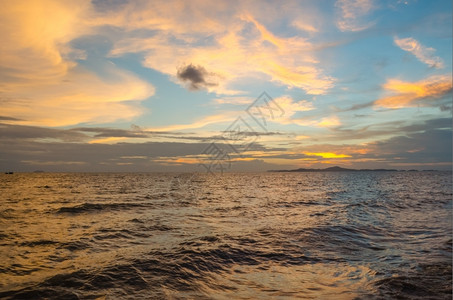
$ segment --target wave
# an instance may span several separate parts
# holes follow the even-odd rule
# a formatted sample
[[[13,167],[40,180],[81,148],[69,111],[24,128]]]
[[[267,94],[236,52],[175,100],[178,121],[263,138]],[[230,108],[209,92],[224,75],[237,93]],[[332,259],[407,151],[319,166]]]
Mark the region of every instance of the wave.
[[[396,298],[407,299],[451,299],[451,173],[444,183],[421,172],[417,176],[397,174],[403,178],[395,181],[392,174],[382,174],[359,181],[350,180],[345,174],[327,174],[312,178],[306,174],[267,174],[263,175],[231,174],[218,179],[206,177],[207,181],[192,185],[193,180],[172,180],[173,176],[124,174],[120,176],[100,175],[94,180],[75,174],[64,175],[54,179],[16,187],[5,195],[0,219],[0,252],[8,254],[0,262],[0,298],[13,299],[168,299],[257,298],[315,298],[380,299]],[[81,194],[71,194],[74,187],[80,187]],[[121,186],[127,187],[131,192],[125,193]]]
[[[96,212],[110,210],[121,210],[137,208],[146,208],[153,207],[153,203],[133,202],[121,202],[117,203],[84,203],[79,205],[73,206],[64,206],[58,209],[57,212],[59,214],[67,213],[72,214],[76,214],[90,212]]]
[[[401,299],[440,299],[452,299],[452,264],[440,263],[439,264],[421,265],[419,266],[417,271],[402,275],[396,275],[376,281],[375,284],[379,295],[384,298]]]

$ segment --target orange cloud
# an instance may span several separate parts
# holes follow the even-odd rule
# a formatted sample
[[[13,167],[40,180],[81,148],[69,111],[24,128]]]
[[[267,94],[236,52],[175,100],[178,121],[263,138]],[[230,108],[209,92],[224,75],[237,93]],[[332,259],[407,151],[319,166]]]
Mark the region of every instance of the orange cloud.
[[[350,155],[333,153],[331,152],[303,152],[303,154],[311,156],[318,156],[324,158],[346,158],[351,157]]]
[[[388,108],[398,108],[414,106],[420,104],[420,100],[440,98],[450,92],[452,88],[452,80],[450,75],[442,75],[440,76],[433,76],[417,82],[406,82],[395,79],[390,79],[383,86],[384,89],[393,93],[393,95],[376,100],[374,104],[377,106]]]
[[[31,0],[26,2],[20,1],[8,1],[3,3],[0,12],[0,34],[2,38],[2,47],[0,47],[0,57],[1,73],[0,92],[4,98],[9,100],[2,103],[2,114],[22,120],[14,123],[21,124],[48,126],[62,126],[83,123],[103,123],[121,120],[128,120],[141,114],[143,109],[137,104],[137,100],[143,100],[154,94],[154,89],[150,84],[127,72],[119,69],[113,64],[105,63],[104,71],[110,75],[108,79],[102,78],[98,75],[80,66],[69,57],[83,58],[83,54],[71,49],[69,42],[83,35],[93,33],[88,21],[93,13],[91,1],[86,0],[78,1]]]
[[[131,52],[145,52],[144,66],[148,67],[169,75],[177,82],[175,75],[177,68],[191,64],[202,66],[216,79],[216,85],[208,87],[208,91],[220,94],[239,94],[230,87],[234,82],[242,78],[270,78],[274,81],[287,86],[300,88],[311,94],[324,94],[333,86],[334,78],[323,74],[323,70],[318,66],[319,62],[314,51],[315,47],[304,38],[296,37],[279,37],[273,33],[249,13],[238,10],[230,11],[228,20],[219,20],[215,13],[219,8],[213,8],[212,12],[202,11],[196,27],[189,25],[185,29],[180,27],[187,17],[182,20],[170,18],[165,21],[168,26],[165,31],[156,33],[153,37],[131,38],[117,41],[111,53],[113,56]],[[154,23],[150,24],[142,22],[134,23],[137,20],[158,19],[162,16],[153,16],[157,12],[147,8],[148,18],[144,18],[141,12],[134,12],[128,15],[132,24],[136,24],[135,28],[162,29]],[[211,36],[215,39],[215,43],[200,46],[200,38],[205,35],[208,28]],[[245,37],[243,31],[252,25],[256,29]],[[174,43],[175,37],[184,41],[184,47]],[[175,15],[180,14],[177,6]],[[123,25],[121,18],[118,24]],[[161,3],[163,7],[169,5]]]
[[[336,116],[330,116],[332,117],[328,117],[321,119],[322,120],[318,123],[317,124],[318,127],[335,127],[341,125],[341,123],[338,117]]]
[[[195,157],[170,157],[172,158],[166,157],[160,157],[157,159],[153,159],[154,162],[157,162],[161,164],[170,165],[178,165],[189,164],[193,164],[195,165],[200,164],[200,159],[199,159]]]
[[[62,126],[83,123],[100,123],[113,122],[119,120],[129,120],[143,113],[143,109],[135,101],[145,99],[154,93],[154,88],[147,83],[128,73],[112,67],[109,72],[111,77],[117,77],[113,80],[104,80],[85,70],[78,71],[70,69],[67,74],[57,81],[50,81],[46,84],[39,85],[34,82],[23,83],[21,87],[10,86],[7,95],[16,99],[2,104],[2,113],[23,120],[15,123],[31,125],[50,126]]]
[[[0,33],[2,37],[2,47],[0,47],[0,64],[2,68],[2,81],[0,85],[0,89],[6,89],[5,85],[15,84],[20,85],[25,84],[31,80],[41,83],[46,83],[50,80],[57,79],[66,74],[69,69],[76,64],[63,58],[69,51],[66,44],[73,39],[88,31],[88,29],[81,20],[89,9],[90,2],[86,0],[74,2],[69,1],[65,2],[48,0],[31,0],[26,2],[20,1],[3,1],[0,13]]]
[[[114,144],[118,142],[127,139],[124,137],[109,137],[105,138],[92,140],[88,143],[92,144]]]

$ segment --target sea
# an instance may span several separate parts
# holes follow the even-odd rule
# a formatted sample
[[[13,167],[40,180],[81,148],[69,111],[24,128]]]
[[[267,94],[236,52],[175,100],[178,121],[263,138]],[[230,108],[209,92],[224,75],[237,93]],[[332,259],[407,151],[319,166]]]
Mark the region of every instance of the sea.
[[[410,171],[383,172],[240,173],[211,174],[203,173],[26,173],[0,174],[0,299],[452,299],[452,172]]]

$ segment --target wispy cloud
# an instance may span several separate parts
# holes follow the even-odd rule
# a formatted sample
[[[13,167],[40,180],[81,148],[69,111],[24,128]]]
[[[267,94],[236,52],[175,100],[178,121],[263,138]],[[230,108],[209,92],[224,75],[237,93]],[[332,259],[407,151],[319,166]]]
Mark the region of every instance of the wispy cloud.
[[[450,75],[443,75],[439,76],[432,76],[417,82],[407,82],[396,79],[389,79],[383,86],[384,89],[392,94],[392,95],[381,98],[375,101],[373,105],[388,108],[400,108],[420,105],[423,106],[430,106],[434,105],[433,100],[443,97],[452,91],[452,79]]]
[[[334,115],[333,115],[321,118],[311,118],[297,119],[293,120],[293,123],[302,126],[316,127],[325,128],[333,128],[337,127],[341,125],[341,122],[338,116]]]
[[[251,98],[251,97],[231,96],[230,97],[226,97],[218,98],[214,99],[213,102],[215,104],[220,104],[239,105],[250,105],[256,99]]]
[[[202,128],[208,125],[213,124],[231,122],[235,120],[238,116],[238,111],[227,111],[225,112],[219,113],[203,117],[188,124],[177,124],[159,127],[148,128],[148,130],[153,131],[169,131],[182,130],[195,129]]]
[[[373,23],[365,20],[365,18],[375,7],[372,0],[338,0],[335,4],[338,10],[337,27],[342,31],[360,31],[369,28]]]
[[[314,25],[307,22],[305,22],[302,20],[294,20],[291,25],[300,30],[311,33],[314,33],[319,31]]]
[[[403,50],[408,52],[414,55],[417,59],[431,67],[440,69],[444,68],[444,64],[443,60],[439,57],[434,55],[436,50],[433,48],[424,46],[420,42],[413,38],[400,38],[394,37],[394,42],[397,46]]]
[[[193,121],[192,123],[184,124],[176,124],[167,126],[148,128],[151,131],[170,131],[194,129],[202,128],[209,125],[218,124],[222,124],[229,125],[228,122],[233,122],[240,116],[247,118],[247,114],[243,111],[233,110],[224,111],[203,117]],[[295,101],[295,100],[288,96],[282,96],[272,100],[285,112],[281,115],[266,116],[268,117],[267,121],[279,124],[287,125],[288,124],[296,124],[298,120],[294,118],[298,112],[303,112],[313,110],[314,106],[311,102],[304,100]],[[215,100],[216,103],[225,104],[232,104],[236,105],[243,104],[249,104],[254,101],[246,97],[228,97],[226,98],[220,98]],[[254,125],[254,120],[247,120],[247,121]]]

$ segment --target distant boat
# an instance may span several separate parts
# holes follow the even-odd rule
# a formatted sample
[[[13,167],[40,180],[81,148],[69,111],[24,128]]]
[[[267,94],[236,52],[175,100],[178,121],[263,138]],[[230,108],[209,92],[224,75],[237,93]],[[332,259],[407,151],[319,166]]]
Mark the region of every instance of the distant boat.
[[[5,172],[5,174],[14,174],[14,172],[10,171],[9,172]]]

